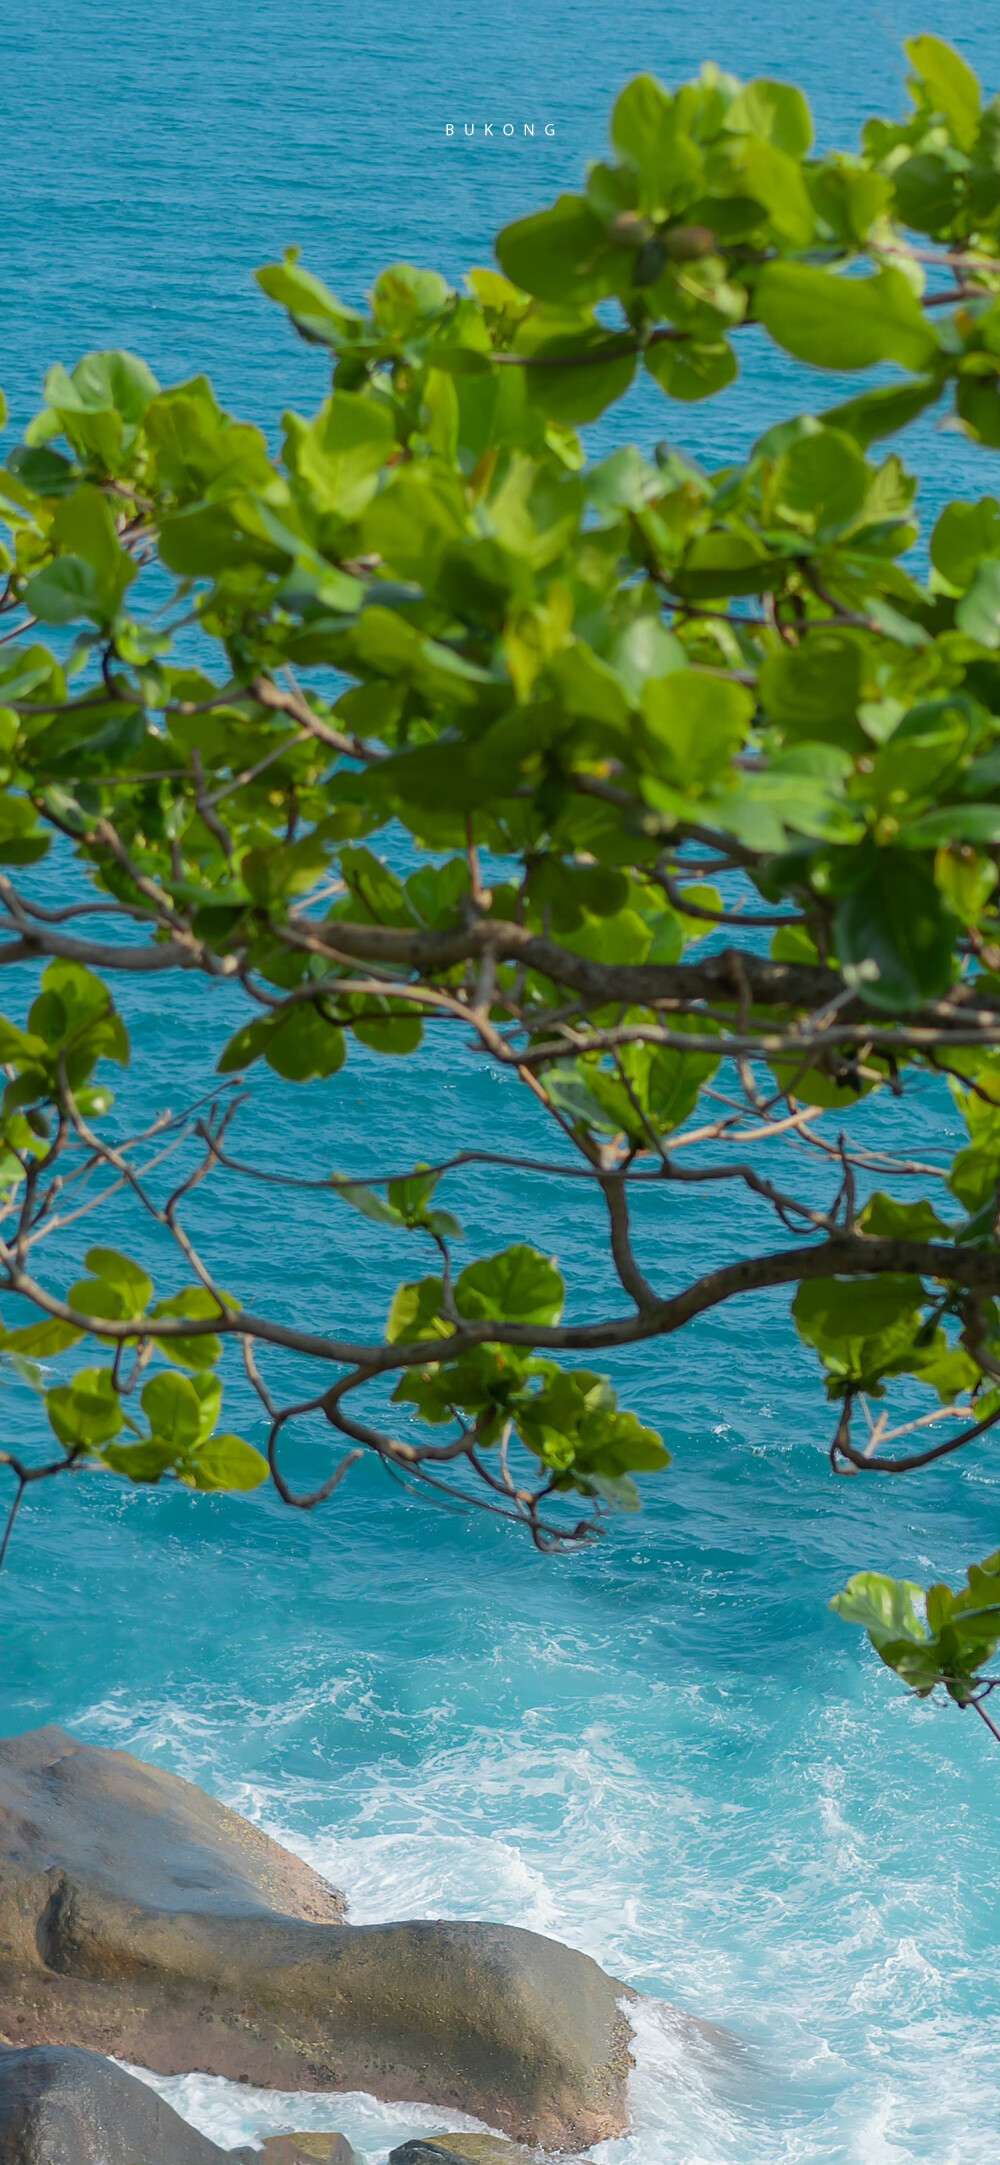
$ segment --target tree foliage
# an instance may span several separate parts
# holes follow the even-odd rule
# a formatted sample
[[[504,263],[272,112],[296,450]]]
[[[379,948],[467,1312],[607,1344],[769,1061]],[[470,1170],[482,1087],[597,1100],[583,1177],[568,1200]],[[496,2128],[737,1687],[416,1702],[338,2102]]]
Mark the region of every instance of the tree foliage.
[[[46,377],[43,405],[0,475],[5,532],[0,653],[0,962],[38,964],[40,984],[24,1028],[3,1020],[1,1283],[36,1313],[6,1326],[2,1353],[35,1379],[59,1450],[42,1464],[6,1453],[17,1485],[95,1464],[133,1480],[248,1489],[271,1473],[284,1500],[312,1509],[365,1449],[411,1479],[524,1521],[540,1547],[586,1538],[669,1454],[581,1356],[665,1338],[720,1302],[783,1286],[833,1405],[835,1473],[891,1475],[958,1451],[1000,1419],[1000,501],[950,502],[920,553],[914,480],[895,442],[925,413],[982,448],[988,486],[1000,440],[1000,115],[957,54],[932,36],[909,41],[911,112],[898,124],[869,120],[857,151],[817,155],[807,101],[789,84],[704,72],[675,92],[640,76],[614,105],[609,152],[573,193],[500,233],[496,261],[456,290],[434,271],[390,265],[362,311],[341,302],[291,251],[258,280],[333,377],[315,415],[284,414],[281,450],[222,410],[204,376],[164,389],[136,356],[97,352]],[[541,1153],[461,1150],[445,1164],[319,1172],[316,1207],[353,1208],[398,1237],[406,1277],[375,1343],[253,1313],[218,1285],[185,1229],[184,1198],[202,1178],[260,1173],[233,1157],[231,1078],[265,1065],[329,1106],[355,1041],[392,1062],[443,1028],[521,1082]],[[243,990],[246,1017],[220,1052],[216,1095],[138,1138],[116,1133],[107,1074],[130,1053],[112,982],[180,970]],[[585,1182],[596,1195],[622,1296],[612,1314],[573,1313],[544,1236],[457,1266],[447,1173],[477,1160]],[[957,1596],[932,1587],[921,1619],[911,1589],[863,1572],[837,1601],[909,1685],[980,1703],[999,1635],[994,1556]],[[747,335],[766,338],[815,374],[815,410],[770,426],[743,464],[699,467],[672,440],[686,405],[726,390]],[[632,1194],[716,1183],[731,1257],[668,1296],[647,1275],[631,1238]],[[92,1245],[78,1284],[51,1283],[38,1245],[104,1183],[171,1236],[177,1264],[166,1288],[141,1261]],[[592,459],[578,436],[644,375],[664,399],[664,441]],[[968,1140],[943,1169],[913,1158],[906,1107],[927,1075],[948,1079]],[[314,1416],[353,1447],[311,1494],[293,1492],[280,1463],[289,1425]],[[234,1343],[268,1416],[268,1458],[223,1429],[218,1368]],[[63,907],[44,907],[29,874],[56,836],[82,871]],[[280,1405],[263,1372],[272,1346],[312,1364],[313,1391]],[[866,1107],[888,1098],[894,1149],[874,1147]],[[195,1153],[166,1196],[152,1176],[164,1154]],[[831,406],[822,374],[876,372]],[[825,1201],[792,1192],[803,1162],[827,1177]]]

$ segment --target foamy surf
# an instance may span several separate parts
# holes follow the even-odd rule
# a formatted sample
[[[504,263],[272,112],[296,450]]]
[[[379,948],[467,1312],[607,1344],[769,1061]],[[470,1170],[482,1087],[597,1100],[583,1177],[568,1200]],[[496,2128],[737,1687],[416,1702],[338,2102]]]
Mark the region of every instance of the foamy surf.
[[[180,2115],[224,2149],[247,2143],[262,2144],[265,2138],[282,2133],[339,2130],[365,2157],[368,2165],[382,2165],[392,2149],[415,2135],[443,2130],[499,2132],[468,2116],[418,2104],[385,2104],[364,2093],[297,2093],[257,2089],[199,2072],[163,2078],[137,2065],[127,2069],[157,2091]]]

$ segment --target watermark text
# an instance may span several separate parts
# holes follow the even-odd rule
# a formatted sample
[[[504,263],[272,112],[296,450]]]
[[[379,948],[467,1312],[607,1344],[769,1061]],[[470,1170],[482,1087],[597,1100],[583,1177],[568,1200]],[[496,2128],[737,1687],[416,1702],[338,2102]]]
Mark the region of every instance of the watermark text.
[[[520,123],[467,123],[445,123],[444,130],[446,138],[459,136],[469,138],[477,136],[487,137],[502,136],[508,138],[516,136],[533,137],[537,134],[552,138],[556,133],[555,123],[526,122]]]

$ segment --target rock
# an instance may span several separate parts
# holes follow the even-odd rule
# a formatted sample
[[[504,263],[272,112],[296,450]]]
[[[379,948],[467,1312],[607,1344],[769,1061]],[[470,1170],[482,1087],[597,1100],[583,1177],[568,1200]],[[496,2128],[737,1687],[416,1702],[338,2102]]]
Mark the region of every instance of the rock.
[[[77,1883],[114,1898],[165,1911],[195,1908],[207,1914],[278,1913],[318,1922],[341,1922],[347,1910],[345,1897],[260,1830],[189,1783],[128,1754],[84,1746],[52,1726],[0,1741],[0,1869],[49,1867],[55,1848]]]
[[[389,2155],[388,2165],[540,2165],[541,2153],[535,2149],[529,2150],[505,2139],[478,2133],[446,2133],[439,2136],[414,2138],[393,2150]]]
[[[624,2129],[629,2026],[618,2005],[624,1990],[589,1958],[535,1934],[499,1924],[421,1920],[355,1928],[343,1922],[343,1897],[275,1843],[191,1786],[126,1754],[84,1746],[55,1728],[0,1742],[0,2029],[19,2045],[78,2044],[170,2074],[194,2068],[259,2085],[302,2090],[366,2090],[388,2101],[428,2101],[490,2122],[515,2136],[563,2150],[583,2149]]]
[[[76,2048],[50,2046],[0,2051],[0,2165],[361,2165],[356,2153],[343,2135],[332,2133],[280,2135],[265,2142],[262,2149],[223,2150],[178,2115],[150,2086],[102,2057]]]
[[[97,2055],[70,2048],[45,2047],[0,2051],[0,2165],[248,2165],[261,2154],[249,2151],[224,2152],[180,2117],[150,2087]]]
[[[248,2161],[255,2158],[258,2165],[360,2165],[357,2154],[344,2136],[339,2133],[306,2132],[288,2134],[267,2139],[261,2151],[243,2153]]]

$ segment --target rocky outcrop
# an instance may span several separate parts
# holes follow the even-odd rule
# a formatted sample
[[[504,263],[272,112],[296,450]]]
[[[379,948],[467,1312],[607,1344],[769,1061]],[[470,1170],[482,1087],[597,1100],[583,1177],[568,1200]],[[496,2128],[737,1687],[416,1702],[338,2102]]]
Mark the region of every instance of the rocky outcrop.
[[[488,1923],[417,1921],[355,1928],[343,1923],[343,1898],[279,1846],[187,1784],[126,1754],[85,1747],[57,1729],[0,1742],[0,2030],[18,2044],[80,2044],[170,2074],[194,2068],[262,2085],[292,2089],[365,2089],[387,2100],[424,2100],[486,2120],[517,2137],[562,2150],[580,2150],[623,2129],[629,2028],[617,2005],[623,1990],[588,1958],[530,1932]]]

